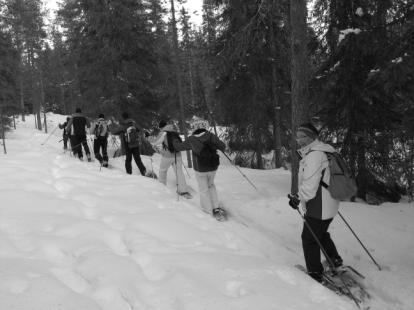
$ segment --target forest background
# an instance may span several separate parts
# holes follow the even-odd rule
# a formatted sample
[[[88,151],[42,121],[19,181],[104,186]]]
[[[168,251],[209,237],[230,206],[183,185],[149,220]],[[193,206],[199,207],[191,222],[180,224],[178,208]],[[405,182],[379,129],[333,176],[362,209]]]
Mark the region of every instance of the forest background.
[[[62,2],[51,20],[41,0],[0,0],[0,107],[3,135],[15,127],[15,115],[36,114],[36,129],[47,130],[46,112],[72,114],[78,106],[87,117],[96,118],[100,112],[117,120],[125,109],[143,127],[155,132],[160,119],[175,122],[183,135],[187,135],[193,117],[208,121],[215,131],[219,125],[224,130],[222,136],[238,165],[255,169],[273,169],[292,166],[292,193],[296,190],[297,164],[295,130],[300,123],[311,121],[320,128],[322,140],[335,146],[347,161],[357,180],[358,192],[356,197],[371,203],[395,202],[404,197],[413,198],[414,126],[414,1],[372,0],[339,1],[317,0],[306,3],[298,0],[202,0],[201,25],[191,24],[190,14],[181,1],[165,0],[69,0]],[[151,153],[152,148],[142,146],[144,152]]]

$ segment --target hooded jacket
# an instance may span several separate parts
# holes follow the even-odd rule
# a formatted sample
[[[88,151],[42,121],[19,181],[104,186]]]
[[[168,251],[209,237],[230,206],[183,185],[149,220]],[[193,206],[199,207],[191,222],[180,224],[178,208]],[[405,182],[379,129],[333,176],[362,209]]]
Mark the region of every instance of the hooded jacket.
[[[66,127],[66,131],[71,134],[77,136],[82,136],[86,135],[85,129],[85,125],[88,128],[92,127],[91,126],[89,119],[79,113],[74,113],[71,117]],[[72,125],[73,127],[73,132],[71,129]]]
[[[208,167],[200,165],[198,161],[197,155],[200,153],[204,146],[203,142],[205,142],[211,138],[212,143],[214,143],[218,149],[224,152],[225,148],[225,143],[221,141],[218,137],[204,129],[197,129],[192,136],[188,137],[186,141],[180,142],[178,140],[174,140],[173,143],[174,147],[177,151],[192,150],[192,155],[194,170],[200,172],[205,172],[216,171],[218,167]]]
[[[174,132],[174,129],[172,125],[165,125],[167,126],[163,127],[157,137],[153,137],[149,136],[147,140],[152,145],[156,147],[161,151],[163,157],[170,158],[174,158],[175,156],[174,152],[170,152],[168,149],[163,147],[163,142],[167,147],[168,143],[167,136],[167,132]],[[181,157],[181,152],[176,152],[176,157]]]
[[[141,128],[131,119],[125,119],[118,125],[114,124],[110,124],[109,127],[110,132],[114,135],[122,135],[123,136],[121,140],[123,145],[127,146],[131,149],[137,147],[139,147],[139,140],[132,143],[127,143],[125,139],[125,135],[128,127],[133,126],[135,127],[137,132],[141,132]]]
[[[339,200],[331,197],[329,190],[321,185],[322,172],[325,170],[323,177],[323,181],[329,185],[330,179],[329,162],[325,152],[335,152],[335,148],[316,139],[315,141],[303,148],[298,150],[298,153],[302,158],[300,162],[298,177],[298,186],[299,190],[298,194],[302,208],[306,215],[306,216],[316,218],[322,220],[333,218],[337,214],[339,206]]]
[[[90,134],[93,135],[95,134],[95,131],[96,127],[101,125],[101,123],[104,127],[104,129],[105,130],[106,127],[106,132],[104,130],[104,133],[104,135],[101,135],[101,138],[106,138],[106,137],[108,133],[108,129],[109,131],[108,125],[104,118],[99,118],[97,121],[97,123],[93,123],[90,129]],[[95,137],[96,140],[99,137]]]

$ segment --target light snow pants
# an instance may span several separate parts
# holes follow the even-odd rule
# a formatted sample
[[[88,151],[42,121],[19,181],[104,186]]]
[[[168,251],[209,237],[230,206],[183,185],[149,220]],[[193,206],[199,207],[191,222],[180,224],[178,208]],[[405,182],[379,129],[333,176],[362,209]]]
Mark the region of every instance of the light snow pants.
[[[185,178],[182,167],[182,157],[180,156],[178,157],[177,158],[177,166],[176,166],[174,157],[170,158],[171,157],[162,157],[160,165],[159,176],[159,181],[165,185],[166,185],[167,177],[167,173],[170,167],[172,166],[174,171],[178,177],[178,192],[181,193],[188,192],[187,184],[186,183]]]
[[[216,171],[206,172],[199,172],[195,171],[195,174],[199,189],[200,197],[200,202],[202,210],[207,213],[211,214],[213,209],[217,208],[221,205],[219,205],[218,197],[216,189],[214,182]]]

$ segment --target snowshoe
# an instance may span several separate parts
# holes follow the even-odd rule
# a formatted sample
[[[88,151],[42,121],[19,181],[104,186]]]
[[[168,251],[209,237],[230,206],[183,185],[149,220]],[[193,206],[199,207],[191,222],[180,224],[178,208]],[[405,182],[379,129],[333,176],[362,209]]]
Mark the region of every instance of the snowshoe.
[[[191,199],[194,197],[188,192],[181,192],[183,193],[179,193],[179,195],[187,199]]]
[[[223,222],[227,220],[227,214],[225,210],[221,208],[217,208],[213,209],[213,217],[217,219],[218,221]]]
[[[333,284],[333,283],[324,277],[322,275],[320,279],[316,279],[308,272],[306,268],[301,265],[295,265],[295,267],[302,271],[311,277],[316,281],[327,288],[332,291],[336,294],[339,295],[343,295],[343,293],[342,289]]]
[[[145,177],[156,179],[157,179],[157,174],[156,176],[155,172],[151,171],[150,172],[146,172],[145,175]]]

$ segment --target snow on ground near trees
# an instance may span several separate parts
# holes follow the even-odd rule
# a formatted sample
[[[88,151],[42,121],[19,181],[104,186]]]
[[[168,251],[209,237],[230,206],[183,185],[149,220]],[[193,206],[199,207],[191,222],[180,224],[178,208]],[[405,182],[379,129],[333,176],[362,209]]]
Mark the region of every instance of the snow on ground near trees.
[[[0,154],[0,309],[43,309],[168,310],[236,310],[357,309],[353,302],[326,289],[295,268],[295,264],[304,264],[300,238],[303,223],[298,213],[290,208],[286,196],[290,188],[290,172],[281,170],[241,170],[261,190],[258,194],[237,169],[222,156],[216,183],[220,199],[230,215],[228,222],[220,223],[200,210],[194,171],[188,168],[191,178],[186,175],[194,199],[176,202],[174,173],[169,171],[167,187],[154,180],[140,176],[135,165],[133,175],[125,175],[124,158],[110,159],[111,169],[100,169],[99,164],[82,162],[62,153],[61,132],[58,128],[43,146],[48,134],[35,130],[33,117],[28,116],[26,122],[18,122],[16,132],[6,135],[7,155]],[[363,282],[372,296],[372,309],[414,309],[414,223],[414,204],[388,204],[377,206],[342,202],[340,211],[383,270],[379,271],[339,216],[332,222],[330,231],[344,260],[366,276]],[[49,134],[66,119],[63,115],[49,115]],[[154,169],[158,174],[160,155],[153,155]],[[150,157],[142,156],[148,171],[151,166]]]

